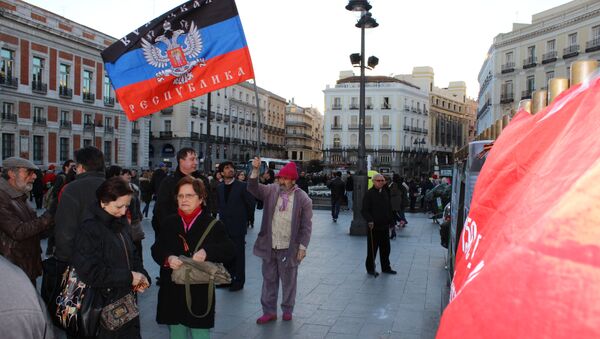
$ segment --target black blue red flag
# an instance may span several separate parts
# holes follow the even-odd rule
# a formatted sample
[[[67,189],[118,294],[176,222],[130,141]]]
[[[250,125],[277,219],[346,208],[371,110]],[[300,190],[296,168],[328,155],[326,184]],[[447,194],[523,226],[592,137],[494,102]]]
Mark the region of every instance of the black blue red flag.
[[[243,29],[234,0],[193,0],[183,4],[154,19],[130,33],[104,50],[101,54],[118,99],[127,116],[131,120],[150,114],[183,101],[253,78],[254,74],[250,55]]]

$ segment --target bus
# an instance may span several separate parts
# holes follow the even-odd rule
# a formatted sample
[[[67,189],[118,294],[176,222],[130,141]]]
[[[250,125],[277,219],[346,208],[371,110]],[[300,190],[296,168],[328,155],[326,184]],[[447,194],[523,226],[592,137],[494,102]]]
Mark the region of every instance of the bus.
[[[263,175],[267,169],[272,169],[276,176],[280,170],[287,164],[291,162],[290,160],[279,159],[271,158],[261,158],[261,165],[259,171],[259,175]],[[252,168],[252,159],[248,161],[246,167],[246,171],[248,176],[250,175]]]

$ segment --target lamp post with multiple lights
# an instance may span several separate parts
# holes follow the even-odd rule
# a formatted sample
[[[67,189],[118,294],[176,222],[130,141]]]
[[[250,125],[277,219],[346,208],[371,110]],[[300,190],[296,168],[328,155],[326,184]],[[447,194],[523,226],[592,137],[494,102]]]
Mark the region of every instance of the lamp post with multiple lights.
[[[361,54],[355,53],[350,55],[351,62],[356,67],[360,67],[359,117],[359,138],[357,166],[357,172],[354,178],[354,192],[353,197],[354,201],[353,208],[353,219],[349,230],[350,235],[366,235],[367,231],[367,225],[361,213],[363,197],[366,193],[368,185],[365,138],[365,68],[373,69],[378,63],[378,58],[374,56],[369,57],[367,66],[365,63],[365,28],[376,28],[378,24],[369,11],[372,7],[367,0],[350,0],[348,4],[345,8],[350,11],[357,11],[362,14],[355,26],[361,29]]]

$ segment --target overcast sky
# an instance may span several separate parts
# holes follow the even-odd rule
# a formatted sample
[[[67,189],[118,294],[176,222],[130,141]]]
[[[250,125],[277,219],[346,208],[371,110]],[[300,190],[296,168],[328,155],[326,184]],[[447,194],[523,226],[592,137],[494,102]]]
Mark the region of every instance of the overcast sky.
[[[446,87],[450,81],[466,81],[468,96],[476,97],[478,90],[477,75],[495,35],[512,30],[512,22],[531,23],[531,15],[568,2],[564,0],[420,0],[414,1],[392,0],[370,0],[373,16],[380,26],[366,31],[366,56],[374,55],[379,58],[379,65],[372,71],[367,71],[367,75],[409,74],[414,66],[430,66],[434,68],[436,87]],[[323,113],[324,90],[327,84],[334,85],[341,70],[350,70],[349,54],[360,51],[360,29],[354,27],[359,15],[345,10],[348,0],[236,0],[250,50],[258,85],[287,99],[295,98],[297,105],[317,107]],[[176,0],[29,0],[28,2],[119,39],[139,26],[186,1]]]

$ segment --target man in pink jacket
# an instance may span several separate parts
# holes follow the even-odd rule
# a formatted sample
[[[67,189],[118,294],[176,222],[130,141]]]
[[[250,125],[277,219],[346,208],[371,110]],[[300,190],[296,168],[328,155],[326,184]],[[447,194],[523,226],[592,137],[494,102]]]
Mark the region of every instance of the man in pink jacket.
[[[277,183],[266,185],[258,184],[259,168],[261,162],[260,158],[255,157],[252,163],[252,171],[249,178],[247,189],[258,199],[263,201],[263,217],[260,231],[256,240],[253,252],[263,260],[262,266],[263,282],[261,300],[263,315],[257,319],[257,324],[264,324],[277,319],[277,303],[279,284],[281,279],[282,291],[282,301],[283,321],[291,320],[295,302],[298,266],[305,257],[311,234],[312,226],[312,202],[308,195],[295,184],[298,174],[295,163],[291,162],[284,166],[277,175]]]

